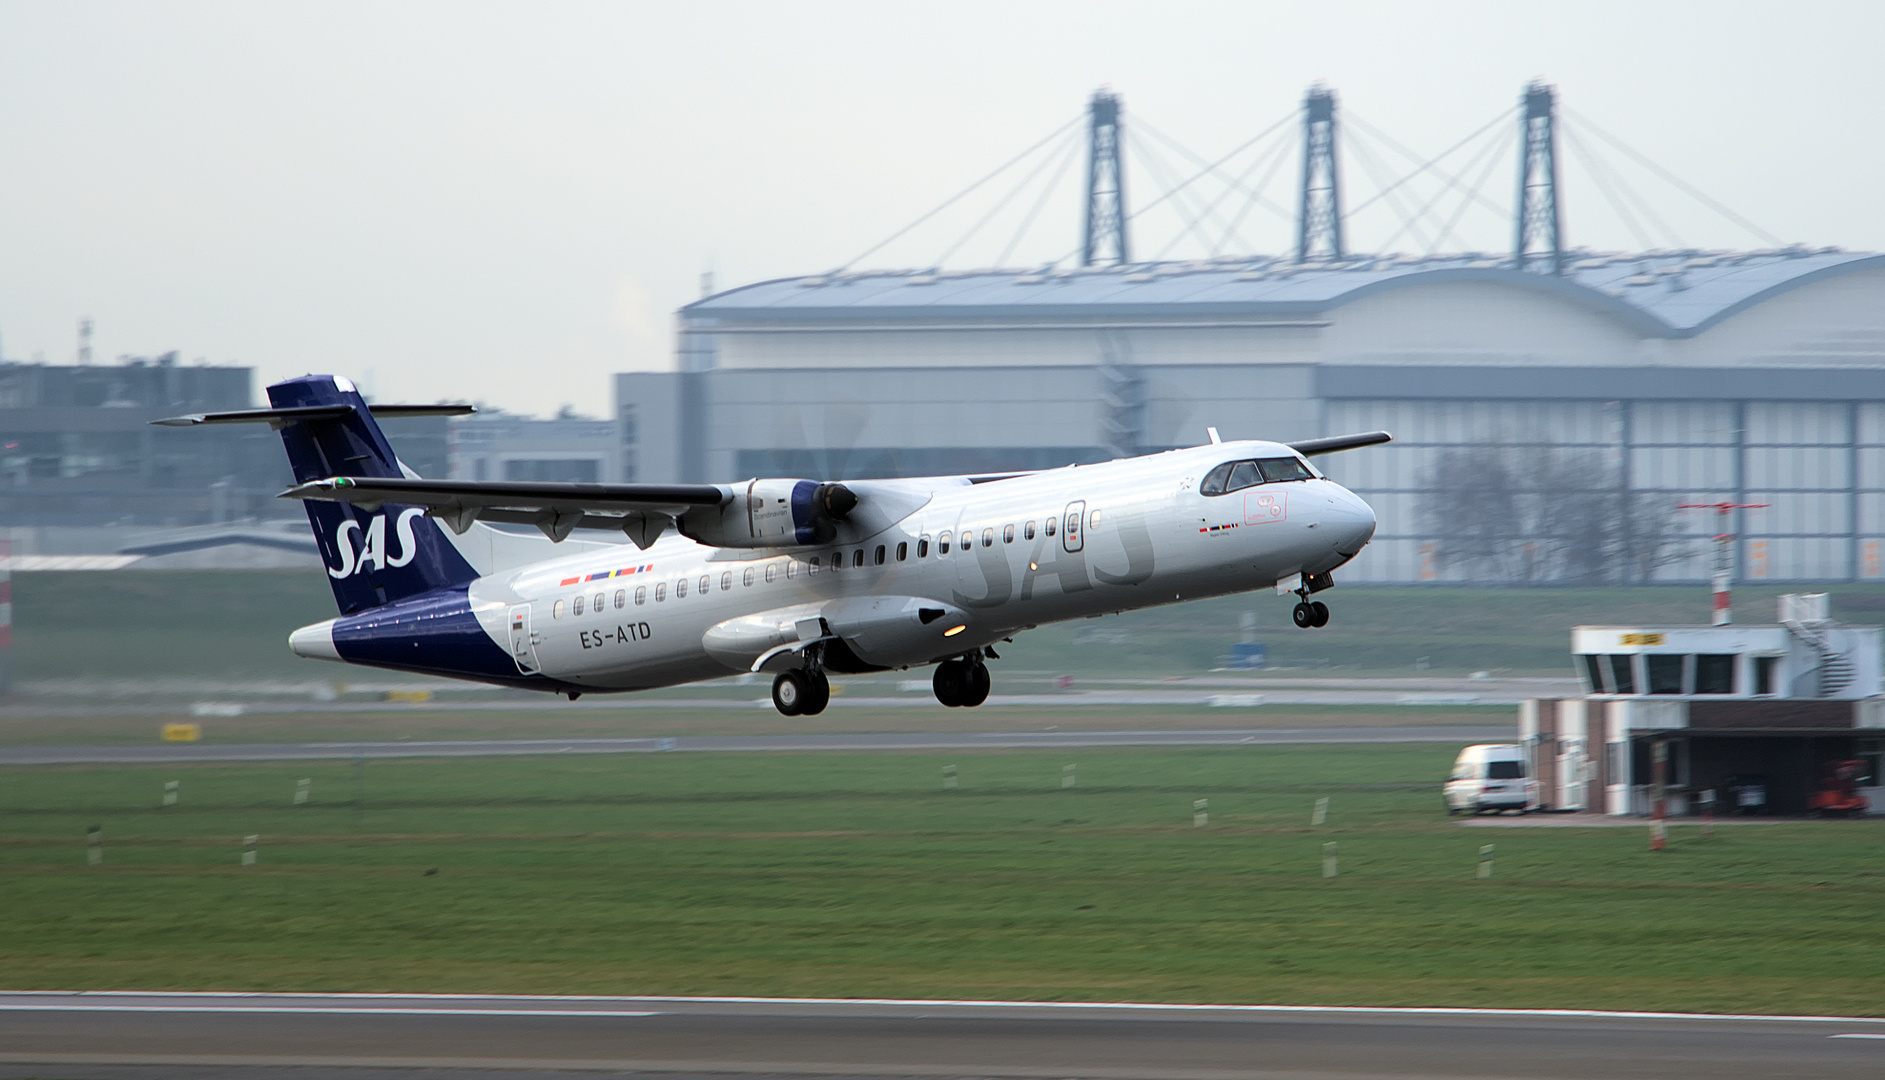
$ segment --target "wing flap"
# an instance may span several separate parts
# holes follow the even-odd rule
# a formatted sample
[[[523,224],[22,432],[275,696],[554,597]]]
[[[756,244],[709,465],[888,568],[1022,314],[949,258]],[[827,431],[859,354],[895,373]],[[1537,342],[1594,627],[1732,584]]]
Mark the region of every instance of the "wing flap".
[[[192,414],[150,421],[153,425],[179,427],[241,423],[267,423],[276,428],[301,421],[337,419],[352,414],[355,406],[351,404],[333,404]],[[369,412],[377,419],[427,417],[447,417],[473,414],[478,410],[472,405],[435,404],[431,405],[389,405],[369,406]]]
[[[299,485],[282,493],[280,497],[342,502],[369,508],[389,504],[421,506],[461,534],[475,521],[533,525],[559,543],[576,528],[618,530],[645,549],[690,508],[721,506],[733,496],[731,490],[713,485],[688,485],[488,482],[402,478],[334,477]]]

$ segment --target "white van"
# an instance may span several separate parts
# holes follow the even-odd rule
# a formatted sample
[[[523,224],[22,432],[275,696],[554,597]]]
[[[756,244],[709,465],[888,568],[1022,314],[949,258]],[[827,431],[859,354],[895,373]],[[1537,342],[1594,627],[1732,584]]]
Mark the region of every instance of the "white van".
[[[1514,744],[1482,744],[1465,747],[1459,754],[1443,790],[1448,813],[1514,810],[1525,812],[1537,803],[1537,783],[1529,777],[1523,746]]]

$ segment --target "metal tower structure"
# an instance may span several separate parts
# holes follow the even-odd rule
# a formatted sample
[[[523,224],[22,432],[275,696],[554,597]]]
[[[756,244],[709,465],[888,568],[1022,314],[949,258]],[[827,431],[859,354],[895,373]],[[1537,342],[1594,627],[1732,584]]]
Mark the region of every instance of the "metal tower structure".
[[[1119,97],[1106,90],[1095,91],[1090,104],[1090,145],[1084,237],[1082,248],[1082,266],[1104,261],[1120,264],[1130,262],[1125,203],[1125,183],[1120,120],[1122,108]]]
[[[1303,167],[1300,197],[1296,261],[1300,263],[1315,258],[1341,259],[1345,257],[1337,151],[1336,97],[1332,91],[1320,85],[1309,88],[1304,101]]]
[[[1514,267],[1529,271],[1536,260],[1546,272],[1556,275],[1563,273],[1563,253],[1555,113],[1555,88],[1533,81],[1522,94],[1521,144],[1515,223]]]

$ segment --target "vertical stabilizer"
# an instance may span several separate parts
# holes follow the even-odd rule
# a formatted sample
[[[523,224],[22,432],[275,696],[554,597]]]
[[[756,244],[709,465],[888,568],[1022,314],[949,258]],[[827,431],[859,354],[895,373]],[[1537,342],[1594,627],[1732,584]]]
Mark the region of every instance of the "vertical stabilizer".
[[[307,499],[305,505],[341,613],[349,614],[439,589],[466,585],[479,575],[420,507],[388,504],[376,508]],[[348,379],[339,376],[309,375],[268,386],[269,403],[275,408],[350,406],[350,411],[338,417],[293,420],[280,427],[282,438],[297,484],[337,476],[397,478],[406,475],[362,397]]]

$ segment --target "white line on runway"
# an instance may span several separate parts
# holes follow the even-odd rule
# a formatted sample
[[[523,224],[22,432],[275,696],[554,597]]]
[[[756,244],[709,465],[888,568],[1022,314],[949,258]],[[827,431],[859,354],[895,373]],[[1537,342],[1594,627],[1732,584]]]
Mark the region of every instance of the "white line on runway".
[[[602,996],[389,993],[335,994],[96,991],[0,991],[0,1011],[48,1011],[57,1010],[215,1012],[374,1012],[450,1015],[659,1015],[661,1010],[639,1011],[568,1008],[582,1002],[621,1006],[640,1005],[713,1005],[935,1008],[1077,1011],[1124,1011],[1185,1013],[1383,1015],[1390,1016],[1460,1016],[1721,1021],[1762,1021],[1825,1024],[1885,1024],[1885,1018],[1810,1015],[1728,1014],[1580,1009],[1525,1009],[1462,1007],[1394,1007],[1169,1003],[1017,1001],[973,999],[930,999]],[[504,1008],[497,1002],[539,1002],[566,1006],[563,1010]],[[139,1006],[121,999],[164,999],[175,1004]],[[1850,1033],[1831,1036],[1885,1040],[1885,1034]],[[318,1006],[301,1002],[337,1002]]]
[[[1828,1038],[1843,1039],[1885,1040],[1885,1034],[1863,1033],[1842,1033],[1828,1036]]]

